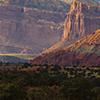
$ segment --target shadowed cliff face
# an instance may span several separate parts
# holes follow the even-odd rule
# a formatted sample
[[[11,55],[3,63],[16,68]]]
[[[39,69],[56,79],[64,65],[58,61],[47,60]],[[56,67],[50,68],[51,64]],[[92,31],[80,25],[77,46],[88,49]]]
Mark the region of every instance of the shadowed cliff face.
[[[93,6],[96,6],[100,4],[99,0],[77,0],[80,1],[85,4]],[[61,0],[64,1],[69,4],[72,3],[73,0]]]
[[[70,7],[69,11],[66,16],[66,18],[64,24],[64,31],[60,41],[59,41],[48,49],[43,52],[43,53],[47,53],[52,52],[56,50],[58,50],[65,46],[66,46],[83,37],[83,36],[87,36],[90,32],[91,33],[100,28],[100,12],[99,14],[100,9],[99,6],[93,6],[84,4],[78,0],[73,0],[73,1]]]
[[[45,8],[42,7],[42,4],[46,4],[45,0],[44,1],[41,5],[38,4],[40,3],[37,3],[42,1],[34,1],[37,5],[35,8],[34,3],[33,3],[26,5],[29,0],[25,1],[26,0],[11,0],[13,1],[9,0],[11,2],[7,4],[6,3],[2,3],[2,5],[0,5],[0,45],[4,46],[4,48],[0,50],[1,53],[9,53],[10,51],[7,52],[7,50],[6,46],[8,46],[12,47],[11,50],[11,52],[13,47],[17,47],[23,49],[22,51],[27,48],[32,50],[31,51],[34,53],[39,53],[44,49],[42,48],[47,48],[51,46],[52,44],[57,42],[60,38],[62,32],[63,24],[62,24],[64,20],[65,16],[64,10],[63,12],[62,12],[57,9],[61,9],[57,7],[59,6],[53,4],[53,5],[55,9],[48,10],[50,9],[46,6]],[[60,2],[63,4],[60,6],[65,7],[63,2]],[[18,49],[18,52],[14,52],[16,53],[20,53]],[[41,6],[42,8],[39,8],[39,6]],[[51,2],[50,5],[52,4]],[[31,5],[33,4],[33,6]]]
[[[37,8],[41,10],[42,9],[51,11],[64,12],[66,11],[68,7],[65,5],[67,4],[60,0],[9,0],[9,4],[14,5],[20,6],[23,7],[23,6],[26,7]]]

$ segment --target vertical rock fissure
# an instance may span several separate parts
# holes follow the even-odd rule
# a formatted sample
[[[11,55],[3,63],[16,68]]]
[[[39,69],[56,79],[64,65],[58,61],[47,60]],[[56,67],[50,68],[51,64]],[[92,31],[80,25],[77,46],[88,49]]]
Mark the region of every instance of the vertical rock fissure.
[[[42,52],[44,53],[48,53],[56,50],[57,48],[57,50],[66,45],[68,44],[65,44],[69,42],[70,44],[70,41],[73,41],[81,37],[85,33],[84,20],[84,14],[82,12],[82,3],[77,0],[74,0],[71,5],[69,12],[68,11],[67,16],[64,23],[64,29],[63,34],[60,41],[58,42],[48,49]]]
[[[64,24],[64,32],[61,40],[64,41],[68,40],[66,39],[71,39],[72,40],[81,36],[85,33],[84,20],[84,14],[82,12],[82,3],[76,0],[74,0],[70,8],[70,10],[67,15],[67,17]]]

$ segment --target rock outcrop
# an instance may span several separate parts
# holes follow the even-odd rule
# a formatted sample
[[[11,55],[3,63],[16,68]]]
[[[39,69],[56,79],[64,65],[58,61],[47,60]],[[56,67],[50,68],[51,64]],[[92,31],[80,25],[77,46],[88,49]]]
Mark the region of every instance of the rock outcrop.
[[[64,30],[64,35],[63,33],[62,41],[63,41],[69,38],[70,40],[71,38],[71,40],[76,38],[78,35],[78,37],[85,33],[85,30],[84,21],[85,23],[84,19],[84,15],[82,11],[82,3],[77,1],[78,0],[74,0],[70,8],[70,10],[67,14],[67,17],[65,21]]]
[[[65,47],[58,51],[49,53],[50,54],[45,54],[40,56],[36,58],[32,61],[32,64],[48,64],[53,65],[51,64],[55,65],[70,66],[89,66],[87,67],[92,66],[90,67],[95,66],[99,67],[100,65],[100,30],[97,30],[97,31],[89,35],[86,36],[88,37],[84,37],[72,44],[66,47]]]
[[[99,6],[95,7],[94,5],[93,7],[89,5],[88,6],[84,4],[83,4],[78,0],[74,0],[71,5],[69,12],[67,13],[67,17],[64,24],[64,32],[61,40],[63,41],[70,40],[68,41],[73,41],[78,39],[82,37],[83,36],[85,36],[100,28],[100,16],[99,12],[100,10]],[[98,23],[97,21],[98,19]]]
[[[83,36],[87,36],[90,32],[91,33],[100,28],[100,12],[99,14],[100,9],[99,6],[93,6],[84,4],[81,2],[79,1],[81,0],[73,0],[72,4],[71,5],[70,9],[66,16],[66,18],[64,24],[64,31],[62,36],[59,42],[58,42],[52,46],[48,49],[43,52],[43,53],[47,53],[55,51],[60,49],[64,46],[66,46],[70,44],[83,37]]]

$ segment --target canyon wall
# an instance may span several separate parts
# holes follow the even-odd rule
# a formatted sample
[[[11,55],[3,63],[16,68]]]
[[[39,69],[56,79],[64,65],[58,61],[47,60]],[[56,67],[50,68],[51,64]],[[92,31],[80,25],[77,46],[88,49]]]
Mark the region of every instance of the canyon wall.
[[[93,33],[94,32],[98,29],[100,29],[100,7],[98,6],[93,6],[84,4],[78,0],[73,0],[73,1],[68,12],[67,11],[66,18],[64,24],[64,29],[63,34],[60,40],[61,41],[59,41],[55,44],[49,48],[42,52],[44,53],[55,52],[57,50],[62,49],[62,47],[67,46],[72,43],[81,38],[88,35],[89,34]]]
[[[49,52],[54,51],[70,44],[80,38],[94,32],[96,30],[100,28],[100,7],[96,6],[92,6],[83,4],[84,3],[79,2],[79,0],[75,0],[73,1],[69,10],[68,12],[67,9],[65,13],[64,11],[65,9],[66,7],[68,10],[69,6],[67,4],[64,4],[61,2],[56,1],[56,3],[54,0],[46,2],[47,1],[43,0],[43,2],[40,0],[34,1],[34,3],[29,3],[31,4],[26,5],[29,0],[25,1],[26,0],[9,0],[9,3],[4,5],[4,4],[0,6],[0,41],[1,45],[8,46],[21,47],[24,49],[29,48],[35,53],[40,53],[41,51],[45,52]],[[45,6],[45,4],[50,5],[50,8],[49,6]],[[63,27],[63,22],[64,24],[64,30]],[[0,51],[0,52],[4,52],[2,51]],[[63,9],[64,9],[64,10],[60,10]],[[45,49],[48,48],[50,49]],[[39,4],[40,2],[40,6]],[[65,19],[65,23],[64,21]]]
[[[41,8],[41,10],[34,8],[20,7],[13,5],[1,5],[0,8],[0,45],[16,47],[20,47],[24,49],[27,48],[31,49],[33,53],[38,53],[42,51],[44,49],[42,48],[47,48],[51,46],[51,45],[59,40],[61,36],[63,26],[62,22],[64,21],[64,17],[66,16],[61,16],[64,14],[62,13],[55,12],[43,10]],[[4,52],[4,48],[2,52],[2,50],[0,51],[1,53]],[[5,48],[5,54],[7,50]]]

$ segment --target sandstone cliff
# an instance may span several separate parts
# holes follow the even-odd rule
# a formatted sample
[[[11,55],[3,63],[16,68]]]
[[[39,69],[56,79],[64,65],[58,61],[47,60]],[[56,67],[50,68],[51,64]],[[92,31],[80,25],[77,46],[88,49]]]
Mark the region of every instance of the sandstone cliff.
[[[56,65],[71,66],[89,66],[87,67],[91,66],[91,67],[95,66],[99,67],[100,65],[100,30],[97,30],[97,31],[89,35],[86,36],[88,37],[84,37],[72,44],[61,49],[61,50],[54,52],[50,52],[52,53],[42,55],[36,58],[32,61],[32,64],[48,64],[53,65],[51,64]]]
[[[12,48],[14,47],[23,48],[23,50],[22,51],[27,48],[32,49],[30,50],[34,53],[39,53],[45,48],[47,48],[51,46],[51,45],[59,40],[62,32],[63,24],[62,24],[64,20],[65,16],[64,10],[63,12],[59,11],[53,9],[51,10],[50,11],[48,7],[44,8],[41,5],[39,5],[39,2],[41,2],[41,0],[40,1],[36,1],[37,6],[31,6],[33,4],[34,5],[34,3],[33,3],[30,5],[27,6],[26,4],[27,4],[25,0],[24,0],[25,4],[23,6],[21,5],[23,0],[11,0],[14,1],[12,2],[9,0],[9,3],[4,3],[1,5],[0,6],[0,45],[4,46],[4,48],[0,50],[1,53],[8,53],[6,46],[12,47],[11,50],[12,51],[13,51]],[[56,5],[52,5],[56,8],[55,9],[59,9],[57,8],[58,6]],[[61,2],[62,4],[61,6],[63,7],[64,5],[63,4],[65,3]],[[41,6],[42,7],[40,10],[39,6]],[[44,1],[42,4],[46,4]],[[20,51],[18,49],[18,52],[14,52],[17,53]],[[52,4],[51,2],[50,6]],[[17,2],[13,2],[15,1]]]
[[[60,41],[59,41],[48,49],[44,51],[43,52],[43,53],[47,53],[52,52],[56,50],[60,49],[64,46],[66,46],[83,37],[83,36],[87,36],[90,32],[91,33],[100,28],[100,12],[99,14],[100,9],[99,6],[93,6],[84,4],[78,0],[73,0],[73,1],[70,8],[68,14],[67,12],[66,18],[64,24],[64,31]]]

